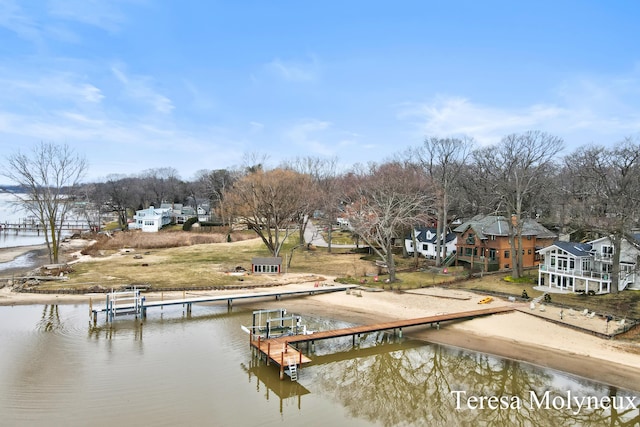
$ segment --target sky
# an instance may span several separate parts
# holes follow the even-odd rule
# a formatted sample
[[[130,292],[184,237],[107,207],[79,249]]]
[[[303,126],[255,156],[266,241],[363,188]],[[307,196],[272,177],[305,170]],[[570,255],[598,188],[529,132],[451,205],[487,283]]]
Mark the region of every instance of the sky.
[[[173,167],[184,180],[192,179],[198,170],[237,167],[249,156],[265,157],[270,166],[299,157],[337,158],[343,169],[357,163],[381,162],[432,137],[473,137],[479,147],[498,143],[503,136],[537,129],[564,138],[567,152],[591,144],[613,146],[625,137],[640,137],[640,1],[626,0],[612,2],[587,0],[475,1],[393,1],[123,0],[0,0],[0,149],[3,153],[26,152],[41,142],[68,145],[89,160],[85,181],[101,181],[111,174],[136,175],[148,169]]]

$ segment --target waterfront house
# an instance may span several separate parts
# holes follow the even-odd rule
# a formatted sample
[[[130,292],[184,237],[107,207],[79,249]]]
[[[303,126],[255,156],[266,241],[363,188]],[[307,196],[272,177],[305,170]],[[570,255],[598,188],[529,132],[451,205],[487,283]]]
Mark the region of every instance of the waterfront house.
[[[430,227],[416,227],[414,231],[416,244],[415,248],[412,234],[405,237],[404,242],[406,252],[410,255],[417,251],[421,255],[428,259],[435,259],[437,256],[437,232],[436,228]],[[452,254],[456,251],[457,237],[456,233],[449,231],[443,240],[441,237],[441,257]]]
[[[149,208],[136,211],[134,218],[134,222],[129,225],[129,228],[142,230],[144,232],[156,232],[166,225],[171,223],[171,208],[155,208],[154,206],[150,206]]]
[[[563,242],[556,242],[538,251],[543,259],[539,267],[538,280],[539,286],[546,287],[553,290],[564,290],[572,292],[580,292],[601,294],[611,292],[611,274],[613,263],[614,247],[610,237],[604,237],[587,243]],[[640,277],[637,273],[640,235],[636,234],[623,239],[621,243],[619,270],[618,290],[631,289],[640,289]]]
[[[464,222],[453,230],[457,234],[456,253],[456,265],[468,265],[471,269],[480,268],[486,271],[495,271],[511,268],[513,263],[512,249],[509,241],[510,233],[508,220],[504,216],[488,215],[478,215]],[[539,265],[540,257],[537,250],[549,245],[556,239],[556,235],[534,220],[525,218],[522,233],[522,260],[524,268]]]

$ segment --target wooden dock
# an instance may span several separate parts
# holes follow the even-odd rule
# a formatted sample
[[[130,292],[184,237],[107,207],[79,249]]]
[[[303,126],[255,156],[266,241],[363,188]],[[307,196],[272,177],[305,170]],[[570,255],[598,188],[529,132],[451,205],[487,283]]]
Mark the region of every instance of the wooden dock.
[[[283,379],[286,366],[291,370],[292,363],[297,363],[296,370],[297,379],[297,368],[304,364],[312,361],[295,348],[291,344],[310,343],[319,340],[348,336],[352,336],[354,344],[357,337],[363,334],[374,332],[391,330],[398,331],[402,337],[402,328],[425,325],[438,325],[442,322],[460,320],[466,320],[489,315],[512,312],[516,308],[509,306],[503,306],[462,312],[441,314],[426,317],[393,321],[375,324],[357,326],[332,330],[315,332],[307,335],[293,335],[267,339],[254,339],[252,335],[250,339],[251,346],[255,348],[264,356],[268,364],[271,360],[280,367],[280,378]]]
[[[13,223],[5,222],[0,222],[0,232],[6,233],[11,231],[16,233],[25,232],[33,232],[38,233],[45,232],[46,228],[38,221],[32,220],[24,220],[22,221]],[[56,228],[63,231],[68,231],[81,232],[90,230],[89,226],[85,220],[67,220],[62,224],[58,224]]]
[[[275,297],[276,300],[280,300],[285,296],[301,296],[344,291],[356,286],[352,285],[345,286],[322,286],[298,290],[278,291],[213,295],[199,297],[154,301],[148,301],[143,297],[139,300],[130,303],[118,304],[114,311],[113,305],[114,299],[107,296],[106,303],[102,308],[96,308],[92,307],[91,310],[95,322],[97,319],[97,314],[103,312],[108,314],[109,320],[113,320],[113,317],[119,314],[139,314],[142,318],[146,317],[146,313],[147,309],[174,305],[185,305],[189,314],[193,304],[227,301],[228,307],[232,307],[233,301],[236,300]],[[130,291],[126,291],[121,293],[126,295],[125,300],[130,300]],[[111,294],[119,294],[117,292]]]

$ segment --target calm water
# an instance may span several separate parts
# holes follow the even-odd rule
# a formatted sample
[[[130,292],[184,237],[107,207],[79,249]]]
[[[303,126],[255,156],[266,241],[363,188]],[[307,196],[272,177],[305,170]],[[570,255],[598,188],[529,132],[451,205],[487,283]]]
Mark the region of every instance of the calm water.
[[[424,425],[433,426],[472,425],[523,426],[592,425],[637,425],[640,421],[640,410],[554,409],[552,402],[558,404],[569,392],[578,397],[591,396],[596,399],[611,395],[632,399],[639,405],[638,393],[627,392],[553,371],[480,354],[407,340],[401,341],[383,334],[370,334],[354,349],[349,338],[319,342],[310,356],[314,362],[301,370],[298,383],[278,380],[278,369],[254,358],[246,335],[239,327],[251,323],[251,309],[237,306],[230,313],[225,306],[196,306],[189,317],[180,307],[151,311],[145,321],[122,317],[109,326],[101,316],[95,326],[90,321],[86,305],[0,306],[0,425],[99,426],[127,425],[182,426],[258,426],[281,425],[320,426]],[[459,406],[453,391],[458,391],[457,396],[495,396],[522,401],[519,408],[477,409],[464,398]],[[347,324],[327,320],[306,318],[305,322],[313,329],[343,327]],[[549,407],[530,407],[531,392],[543,399],[548,392]]]
[[[42,233],[28,232],[22,231],[18,233],[14,231],[0,231],[0,248],[37,245],[44,244],[45,239]],[[0,192],[0,224],[9,223],[22,223],[30,214],[26,211],[15,204],[15,197],[10,194]]]

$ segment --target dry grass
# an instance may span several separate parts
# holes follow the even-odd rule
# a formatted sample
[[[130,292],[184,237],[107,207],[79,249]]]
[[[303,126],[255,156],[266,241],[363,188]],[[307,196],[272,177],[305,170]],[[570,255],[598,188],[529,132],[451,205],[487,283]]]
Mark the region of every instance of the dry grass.
[[[226,233],[198,233],[178,231],[174,231],[162,233],[145,233],[138,231],[130,231],[128,232],[119,232],[112,235],[101,234],[95,237],[96,242],[82,251],[83,255],[100,256],[125,248],[140,249],[154,249],[180,247],[204,244],[227,242],[228,236]],[[255,234],[244,232],[234,232],[229,235],[232,242],[240,241],[255,238]]]
[[[297,248],[293,239],[281,251],[285,263],[284,269],[289,275],[239,275],[228,274],[240,266],[250,271],[252,257],[270,255],[260,239],[247,232],[234,233],[232,243],[226,243],[226,234],[179,232],[154,233],[120,233],[111,238],[104,237],[90,249],[82,252],[97,254],[91,260],[74,264],[66,282],[42,282],[39,287],[45,289],[69,288],[74,289],[115,289],[133,285],[141,285],[157,290],[167,289],[204,288],[246,285],[259,285],[300,281],[300,275],[316,275],[315,277],[338,277],[343,282],[390,288],[384,281],[388,276],[380,275],[377,283],[373,278],[380,273],[375,264],[375,256],[334,249],[332,254],[324,249],[307,250],[305,246]],[[447,274],[435,269],[423,268],[421,272],[413,270],[415,260],[397,257],[398,280],[392,287],[399,290],[433,286],[447,286],[476,291],[520,297],[524,289],[532,299],[543,293],[533,289],[533,283],[510,283],[504,280],[505,274],[486,275],[482,278],[467,280],[465,272],[450,268]],[[585,308],[600,314],[611,314],[629,319],[640,319],[640,291],[626,291],[616,295],[589,296],[552,294],[552,303],[581,310]],[[290,266],[285,265],[293,254]]]

